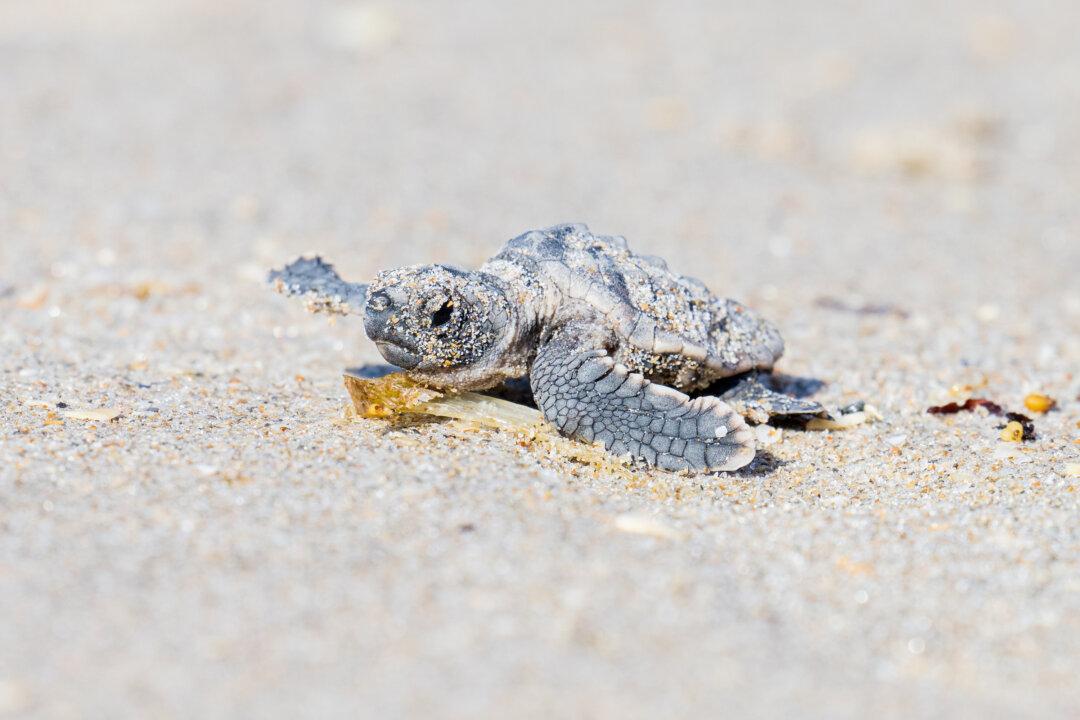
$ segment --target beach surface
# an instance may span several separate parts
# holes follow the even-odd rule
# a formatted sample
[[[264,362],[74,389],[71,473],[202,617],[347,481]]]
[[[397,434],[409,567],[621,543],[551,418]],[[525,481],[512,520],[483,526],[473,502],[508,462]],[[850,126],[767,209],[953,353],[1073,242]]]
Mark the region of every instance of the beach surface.
[[[84,3],[0,2],[0,690],[0,717],[38,718],[1077,717],[1080,713],[1080,33],[1080,7],[1066,2],[955,3],[419,2],[101,0]],[[739,473],[697,477],[597,469],[503,433],[440,422],[345,420],[344,369],[382,361],[357,320],[316,317],[267,288],[266,273],[301,254],[319,253],[353,281],[402,264],[442,262],[474,268],[522,230],[579,221],[755,307],[781,328],[788,346],[779,371],[824,383],[815,397],[834,409],[863,399],[882,419],[846,431],[765,433],[757,461]],[[986,410],[931,416],[928,407],[982,397],[1033,418],[1035,439],[1013,444]],[[1031,392],[1057,401],[1046,414],[1024,409]]]

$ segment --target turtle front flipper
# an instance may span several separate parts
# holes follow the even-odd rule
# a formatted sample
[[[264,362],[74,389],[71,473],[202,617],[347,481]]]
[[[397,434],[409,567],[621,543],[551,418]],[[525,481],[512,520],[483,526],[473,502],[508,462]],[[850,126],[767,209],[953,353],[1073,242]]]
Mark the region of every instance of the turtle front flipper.
[[[367,290],[367,284],[351,283],[342,280],[332,266],[317,256],[313,258],[299,258],[283,268],[269,273],[268,280],[277,292],[289,297],[302,297],[307,303],[309,312],[346,315],[351,314],[363,314]]]
[[[768,376],[763,377],[761,372],[749,372],[737,377],[733,386],[718,394],[719,398],[752,423],[761,424],[777,417],[789,417],[795,419],[799,416],[831,417],[826,409],[818,402],[781,393],[773,389],[767,384]]]
[[[726,404],[714,397],[704,396],[693,399],[670,387],[652,384],[641,375],[614,361],[589,327],[583,324],[563,328],[540,347],[530,375],[534,396],[545,417],[565,435],[591,442],[599,441],[613,454],[635,456],[660,469],[702,472],[735,470],[748,464],[755,456],[753,437],[744,420]]]

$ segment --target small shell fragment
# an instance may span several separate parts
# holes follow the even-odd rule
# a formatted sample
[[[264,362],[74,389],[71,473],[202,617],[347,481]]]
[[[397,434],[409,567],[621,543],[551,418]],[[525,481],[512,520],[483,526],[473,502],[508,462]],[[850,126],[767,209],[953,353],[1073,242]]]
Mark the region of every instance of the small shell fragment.
[[[1024,400],[1024,404],[1027,409],[1033,412],[1040,413],[1045,413],[1052,409],[1056,404],[1055,400],[1047,395],[1040,393],[1031,393],[1026,396]]]
[[[677,530],[653,518],[643,515],[626,513],[619,515],[614,519],[614,525],[617,530],[627,533],[645,535],[668,540],[676,540],[682,537]]]
[[[59,414],[64,417],[70,419],[109,422],[117,419],[122,415],[122,411],[117,408],[95,408],[84,409],[72,408],[61,410]]]
[[[772,445],[778,443],[782,438],[783,432],[781,428],[774,427],[766,424],[762,424],[754,428],[757,444],[762,447]]]
[[[807,422],[806,429],[814,431],[823,430],[845,430],[882,419],[880,412],[872,406],[866,405],[863,410],[841,415],[835,418],[828,418],[814,417]]]
[[[1021,423],[1015,420],[1007,423],[1003,429],[1000,435],[1001,440],[1008,442],[1019,442],[1023,439],[1024,433],[1024,429]]]

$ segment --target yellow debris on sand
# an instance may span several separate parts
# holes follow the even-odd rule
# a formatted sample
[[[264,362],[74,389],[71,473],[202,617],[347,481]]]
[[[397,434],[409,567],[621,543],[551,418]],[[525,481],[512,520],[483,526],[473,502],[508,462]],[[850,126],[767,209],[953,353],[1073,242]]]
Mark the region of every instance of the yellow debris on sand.
[[[588,444],[564,438],[548,425],[539,411],[527,406],[478,393],[434,389],[421,384],[399,371],[377,378],[365,378],[349,373],[344,374],[344,383],[352,401],[352,411],[357,417],[390,419],[402,415],[428,415],[462,421],[470,425],[512,432],[524,446],[550,449],[567,458],[589,465],[596,470],[613,472],[631,479],[628,457],[617,457],[607,452],[600,443]]]

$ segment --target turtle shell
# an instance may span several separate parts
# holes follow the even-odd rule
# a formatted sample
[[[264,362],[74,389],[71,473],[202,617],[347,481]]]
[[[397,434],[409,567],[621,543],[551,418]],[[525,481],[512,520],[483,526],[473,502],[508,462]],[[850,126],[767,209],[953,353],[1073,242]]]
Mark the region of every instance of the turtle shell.
[[[686,389],[703,386],[714,380],[750,370],[771,368],[783,351],[783,342],[776,328],[736,301],[715,296],[701,281],[674,273],[661,258],[633,253],[623,237],[593,235],[584,224],[572,224],[531,231],[511,240],[495,259],[508,261],[545,276],[559,291],[563,311],[578,313],[583,305],[595,310],[598,322],[607,324],[617,342],[613,354],[616,360],[656,381]],[[555,313],[556,321],[568,313]]]

